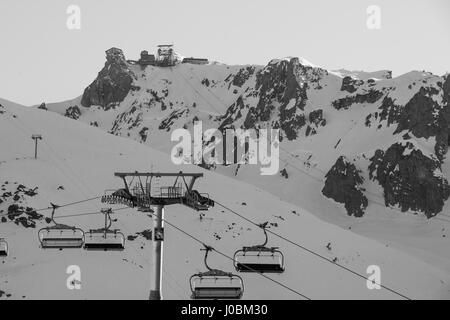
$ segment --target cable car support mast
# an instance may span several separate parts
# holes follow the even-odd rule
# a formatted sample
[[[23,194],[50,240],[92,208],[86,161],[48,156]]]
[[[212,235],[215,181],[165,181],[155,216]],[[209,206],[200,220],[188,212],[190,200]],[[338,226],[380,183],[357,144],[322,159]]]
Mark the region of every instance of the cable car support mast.
[[[151,288],[149,298],[151,300],[161,300],[163,251],[164,231],[164,208],[168,205],[181,204],[197,211],[202,211],[207,210],[214,205],[214,201],[210,199],[208,194],[200,193],[192,188],[198,178],[203,177],[203,173],[185,173],[181,172],[175,173],[146,172],[148,173],[134,172],[129,173],[123,172],[118,172],[114,174],[117,177],[121,178],[124,183],[124,188],[116,190],[109,194],[105,194],[101,200],[103,203],[114,204],[123,204],[132,207],[137,207],[139,211],[146,212],[152,212],[153,228],[152,236],[153,250],[152,260],[153,260]],[[172,185],[152,187],[152,180],[154,179],[169,178],[176,178]],[[138,181],[133,185],[136,177]]]

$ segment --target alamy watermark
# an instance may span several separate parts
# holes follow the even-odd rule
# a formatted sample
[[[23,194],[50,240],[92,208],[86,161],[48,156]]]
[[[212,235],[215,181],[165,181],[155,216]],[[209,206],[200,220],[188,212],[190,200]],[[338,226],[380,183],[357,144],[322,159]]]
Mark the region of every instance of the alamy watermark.
[[[377,265],[371,265],[367,267],[366,273],[370,275],[367,278],[366,285],[369,290],[377,289],[381,289],[381,270],[379,266]]]
[[[77,265],[71,265],[67,267],[66,272],[69,276],[66,281],[66,285],[69,290],[81,290],[81,268]]]
[[[171,154],[171,161],[176,165],[187,164],[225,165],[234,164],[243,164],[260,165],[260,171],[261,175],[274,175],[278,173],[279,167],[279,129],[250,129],[246,130],[240,129],[229,129],[219,130],[214,128],[203,131],[203,126],[201,121],[194,121],[193,133],[186,129],[177,129],[172,132],[171,137],[171,141],[179,141],[172,149]]]
[[[377,5],[371,5],[366,9],[366,13],[368,16],[366,21],[366,25],[369,30],[377,30],[381,29],[381,8]]]
[[[69,5],[66,10],[66,12],[68,15],[66,22],[66,25],[69,30],[80,30],[81,28],[81,10],[79,6],[77,5]]]

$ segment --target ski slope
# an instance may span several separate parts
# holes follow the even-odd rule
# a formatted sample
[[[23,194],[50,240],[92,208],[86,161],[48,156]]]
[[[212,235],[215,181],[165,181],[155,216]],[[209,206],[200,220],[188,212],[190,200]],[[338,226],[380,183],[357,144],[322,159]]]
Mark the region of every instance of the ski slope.
[[[6,110],[0,117],[0,184],[8,181],[7,189],[15,182],[31,187],[38,187],[38,196],[27,198],[27,205],[36,208],[46,208],[50,203],[63,204],[103,195],[104,189],[121,188],[121,181],[112,175],[118,171],[178,171],[203,172],[204,176],[195,187],[201,192],[208,192],[212,198],[255,222],[267,221],[276,225],[271,230],[327,258],[364,275],[368,266],[377,264],[381,269],[381,284],[395,290],[412,299],[449,299],[449,273],[406,253],[323,221],[307,211],[251,184],[192,166],[173,166],[168,155],[132,140],[108,134],[101,130],[50,112],[22,107],[2,101]],[[127,243],[124,252],[88,252],[81,250],[46,251],[38,248],[37,229],[46,225],[42,219],[34,230],[10,223],[0,223],[0,236],[7,238],[10,246],[10,256],[0,259],[0,289],[10,294],[10,299],[147,299],[150,287],[151,253],[151,242],[141,237]],[[286,270],[282,275],[267,275],[312,299],[402,299],[386,289],[368,290],[366,281],[343,269],[272,235],[269,239],[269,246],[279,246],[286,256]],[[207,244],[230,256],[240,247],[261,242],[263,238],[262,232],[246,221],[217,205],[206,213],[202,220],[195,211],[180,205],[166,207],[165,215],[166,219]],[[204,270],[201,245],[167,225],[164,246],[163,299],[188,299],[190,295],[188,280],[191,274]],[[256,274],[244,274],[245,290],[243,299],[304,299],[298,295]],[[143,213],[130,209],[118,211],[113,217],[119,219],[114,225],[128,236],[151,228],[151,219]],[[75,224],[85,230],[102,226],[103,216],[99,214],[87,214],[63,219],[65,224]],[[60,216],[97,212],[104,206],[97,200],[58,209]],[[66,268],[71,265],[80,265],[82,290],[68,290]],[[212,254],[209,263],[214,268],[233,271],[232,262],[217,254]],[[34,145],[30,137],[34,133],[41,133],[44,139],[39,142],[39,159],[33,159]],[[1,203],[0,210],[5,210],[10,203]],[[50,211],[39,212],[48,216]],[[331,251],[326,247],[330,242]]]

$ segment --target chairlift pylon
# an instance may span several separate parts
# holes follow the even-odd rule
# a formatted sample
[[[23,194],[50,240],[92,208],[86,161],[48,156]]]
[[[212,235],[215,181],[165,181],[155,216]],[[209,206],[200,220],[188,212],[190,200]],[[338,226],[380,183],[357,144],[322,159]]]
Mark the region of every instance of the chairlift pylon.
[[[264,231],[265,239],[264,243],[260,245],[245,247],[235,252],[234,257],[234,264],[236,271],[240,272],[259,273],[282,273],[285,269],[283,253],[276,247],[267,247],[268,237],[266,229],[268,223],[266,222],[258,226]]]
[[[8,243],[4,238],[0,238],[0,256],[6,257],[7,255],[8,257],[9,251]]]
[[[203,177],[203,173],[184,173],[181,171],[177,173],[145,172],[139,172],[117,172],[113,175],[122,179],[124,183],[124,188],[117,190],[110,194],[105,194],[102,198],[102,203],[115,204],[121,203],[131,207],[148,208],[152,205],[163,205],[182,204],[198,211],[204,211],[214,206],[214,201],[205,193],[201,193],[192,188],[197,178]],[[156,186],[159,179],[164,178],[169,178],[172,177],[176,179],[173,184],[162,186]],[[145,187],[140,179],[146,177]],[[136,177],[138,181],[133,187],[133,182]],[[152,184],[152,177],[156,180]],[[131,182],[127,181],[131,177]],[[185,178],[190,178],[189,182]],[[151,183],[147,183],[149,178]]]
[[[60,207],[52,203],[51,202],[52,209],[51,220],[54,225],[50,227],[46,227],[39,230],[38,234],[38,238],[42,248],[46,249],[51,248],[63,249],[66,248],[82,248],[84,241],[84,231],[76,227],[66,225],[55,222],[54,217],[56,209]]]
[[[112,208],[106,208],[101,210],[105,217],[105,224],[104,228],[87,231],[85,235],[84,249],[89,250],[105,250],[103,251],[114,250],[119,251],[124,250],[125,246],[125,237],[123,233],[116,229],[111,230],[112,220],[110,216],[112,212]]]
[[[241,299],[244,291],[244,286],[243,279],[238,275],[220,270],[210,268],[207,262],[208,254],[213,248],[205,245],[205,248],[200,250],[205,250],[204,263],[208,271],[195,274],[191,276],[189,281],[192,294],[191,299]]]

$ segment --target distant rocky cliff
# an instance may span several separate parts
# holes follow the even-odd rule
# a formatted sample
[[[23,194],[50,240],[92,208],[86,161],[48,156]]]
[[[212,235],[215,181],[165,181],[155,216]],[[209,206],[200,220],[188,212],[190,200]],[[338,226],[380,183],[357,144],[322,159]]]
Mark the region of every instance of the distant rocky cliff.
[[[89,107],[92,105],[97,105],[101,106],[106,110],[123,101],[131,89],[134,76],[126,60],[122,50],[115,48],[111,48],[106,53],[106,61],[105,65],[96,78],[85,90],[81,102],[82,106]]]
[[[267,128],[280,129],[280,142],[296,148],[306,142],[308,149],[324,158],[316,161],[326,163],[326,167],[317,168],[326,179],[321,194],[344,205],[349,215],[359,217],[364,214],[369,204],[362,184],[374,184],[384,192],[378,196],[383,197],[386,206],[425,214],[428,218],[440,212],[449,197],[447,178],[441,168],[447,159],[450,131],[450,75],[439,76],[423,71],[415,71],[393,78],[391,72],[386,70],[370,72],[339,70],[334,71],[315,66],[300,58],[273,59],[265,66],[253,65],[235,66],[213,63],[201,66],[186,64],[165,68],[154,66],[139,66],[126,60],[121,49],[112,48],[106,51],[106,62],[96,78],[84,91],[81,101],[82,108],[72,104],[67,104],[61,114],[95,125],[113,134],[124,136],[166,151],[163,141],[171,141],[167,136],[177,128],[192,129],[194,121],[202,121],[206,127],[222,129],[231,128],[252,129]],[[102,112],[113,108],[115,112],[102,119]],[[292,180],[295,175],[284,171],[283,178]],[[296,158],[288,157],[281,160],[295,164]],[[91,112],[92,116],[84,118],[82,114]],[[362,159],[358,164],[353,160],[358,157]],[[242,168],[238,166],[235,171],[237,175]]]

